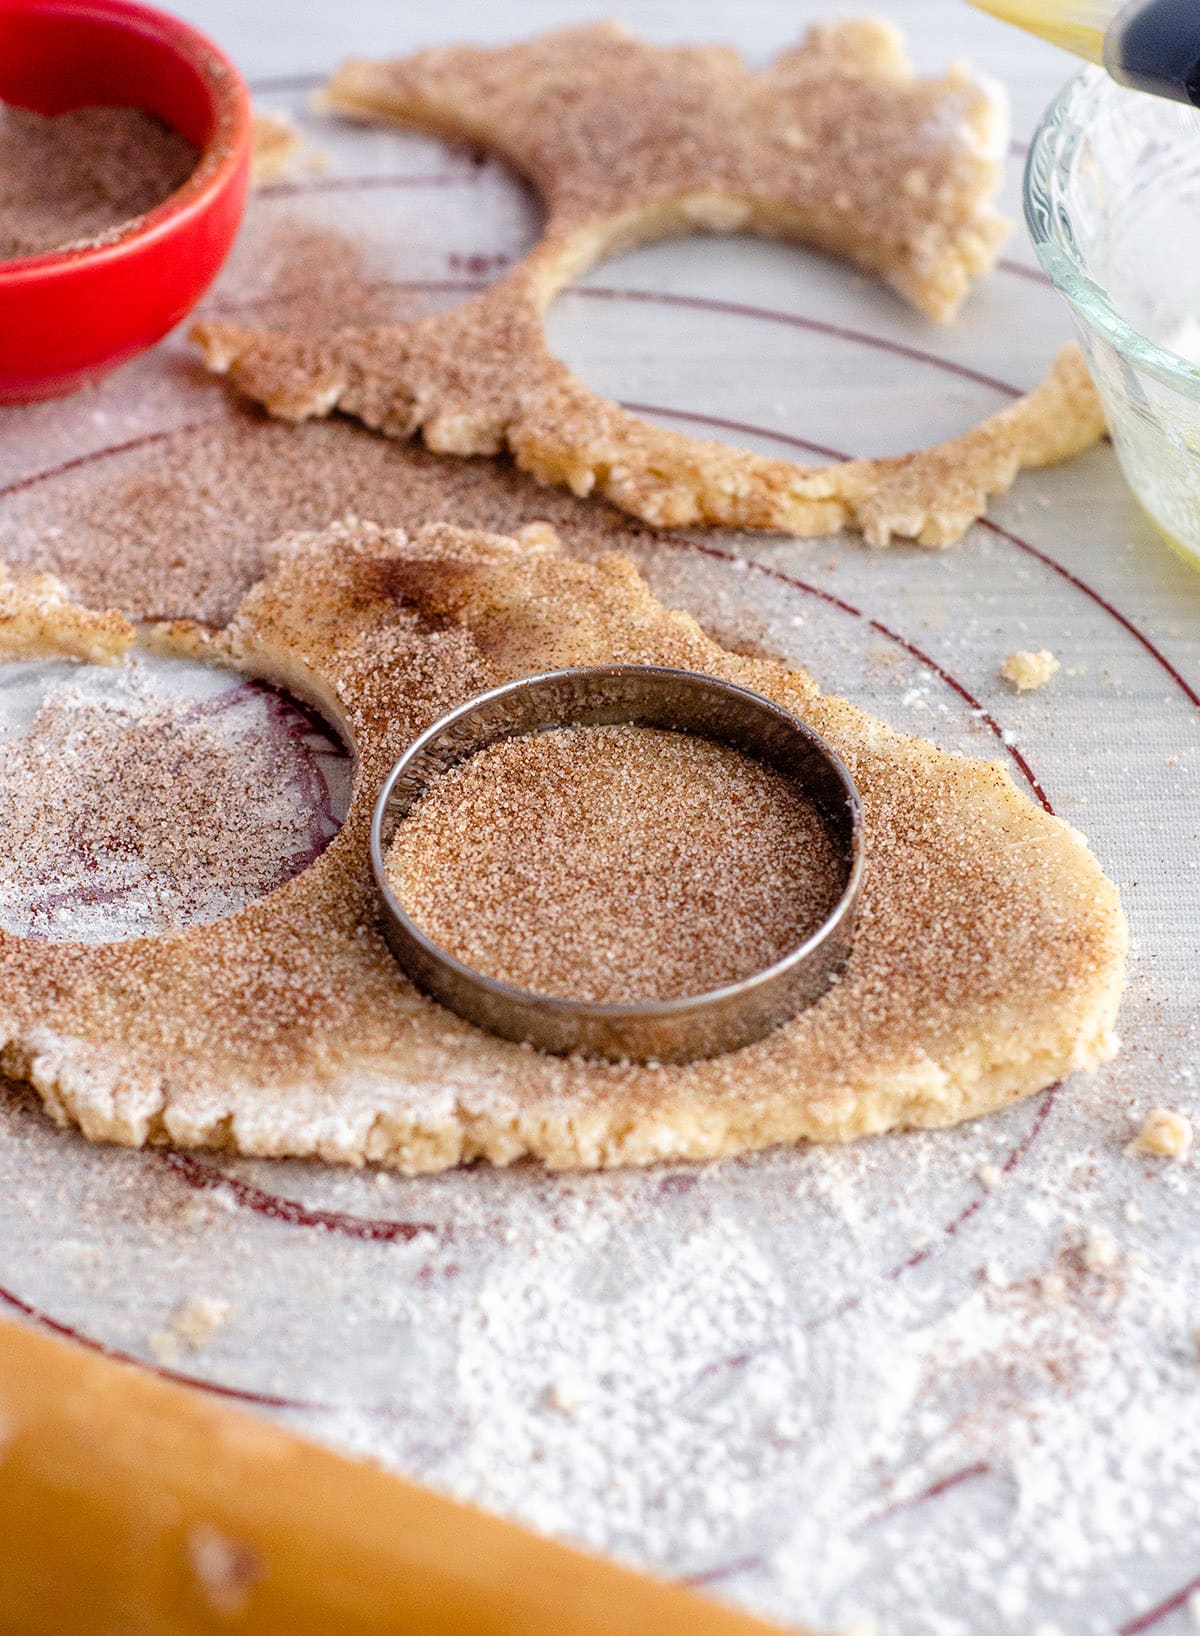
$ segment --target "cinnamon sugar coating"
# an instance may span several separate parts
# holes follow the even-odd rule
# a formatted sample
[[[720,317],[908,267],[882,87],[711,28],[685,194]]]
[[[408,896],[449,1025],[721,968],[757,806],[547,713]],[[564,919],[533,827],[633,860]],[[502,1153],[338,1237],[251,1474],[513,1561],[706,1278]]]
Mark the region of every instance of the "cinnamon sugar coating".
[[[934,547],[953,543],[1022,469],[1066,459],[1102,434],[1103,416],[1077,347],[1063,349],[1042,386],[959,438],[912,454],[815,468],[761,456],[654,426],[592,391],[551,354],[543,316],[557,292],[588,268],[629,246],[699,230],[752,232],[804,242],[871,271],[936,320],[952,318],[974,277],[989,269],[1006,227],[991,206],[1000,178],[1004,123],[988,90],[956,68],[938,80],[915,78],[892,26],[870,20],[822,25],[758,73],[727,47],[649,47],[610,23],[570,29],[499,49],[454,47],[381,63],[348,61],[325,93],[331,107],[354,116],[397,120],[496,152],[533,182],[547,206],[544,234],[536,248],[498,283],[455,309],[404,324],[345,329],[321,338],[209,320],[194,328],[207,365],[280,418],[298,421],[339,410],[394,438],[421,435],[432,450],[460,456],[507,453],[542,483],[600,495],[655,527],[707,524],[814,535],[851,527],[879,546],[901,536]]]
[[[188,139],[151,113],[133,106],[85,106],[49,115],[28,108],[0,103],[0,262],[109,243],[162,203],[184,183],[196,168],[200,157]]]
[[[437,525],[412,534],[351,522],[281,541],[228,627],[215,637],[186,624],[160,631],[158,640],[284,683],[340,723],[359,753],[354,797],[345,827],[307,871],[256,903],[211,925],[105,946],[46,944],[0,934],[0,1067],[34,1084],[53,1115],[101,1141],[164,1142],[432,1171],[480,1156],[503,1164],[529,1153],[559,1167],[589,1167],[713,1156],[803,1138],[833,1140],[904,1125],[944,1125],[999,1106],[1110,1056],[1127,939],[1116,893],[1077,834],[1023,797],[1000,765],[963,759],[894,733],[781,664],[727,653],[689,617],[658,604],[627,558],[570,561],[544,528],[518,540]],[[548,1057],[479,1032],[416,993],[399,972],[379,934],[366,846],[371,806],[384,774],[406,744],[438,715],[481,689],[540,669],[611,662],[660,663],[705,671],[758,690],[807,719],[845,759],[864,798],[867,846],[865,891],[854,950],[845,974],[820,1002],[764,1041],[714,1061],[658,1069]]]
[[[407,913],[434,942],[468,966],[526,991],[612,1005],[706,993],[765,970],[818,930],[835,908],[844,883],[844,863],[820,811],[796,782],[740,751],[695,735],[626,724],[566,727],[498,741],[438,777],[397,828],[385,861],[393,890]]]

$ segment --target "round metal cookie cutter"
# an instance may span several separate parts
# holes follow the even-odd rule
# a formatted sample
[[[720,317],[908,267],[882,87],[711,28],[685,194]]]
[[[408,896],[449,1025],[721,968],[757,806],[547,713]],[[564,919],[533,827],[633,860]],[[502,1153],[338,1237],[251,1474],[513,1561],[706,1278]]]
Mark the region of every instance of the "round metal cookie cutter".
[[[397,961],[416,985],[458,1015],[494,1034],[557,1054],[577,1054],[611,1060],[683,1062],[731,1051],[763,1037],[824,994],[849,954],[863,871],[862,818],[858,793],[844,764],[819,736],[793,715],[756,693],[706,675],[663,667],[616,665],[549,672],[504,685],[465,702],[429,727],[397,762],[376,799],[370,838],[371,863],[382,907],[383,930]],[[570,726],[620,723],[696,734],[741,750],[793,779],[818,806],[837,845],[843,876],[841,895],[828,918],[810,936],[775,963],[735,983],[702,993],[667,1000],[612,1004],[578,1001],[517,988],[470,968],[433,942],[406,913],[389,883],[385,865],[387,850],[399,824],[437,777],[494,741]]]

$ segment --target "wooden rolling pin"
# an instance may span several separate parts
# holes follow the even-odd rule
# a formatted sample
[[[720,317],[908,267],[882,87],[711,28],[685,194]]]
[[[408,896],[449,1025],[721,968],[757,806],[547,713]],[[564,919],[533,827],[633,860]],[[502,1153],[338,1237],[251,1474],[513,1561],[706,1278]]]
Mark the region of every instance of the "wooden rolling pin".
[[[14,1636],[166,1636],[239,1632],[262,1636],[705,1636],[763,1636],[774,1627],[562,1545],[348,1459],[210,1398],[25,1328],[0,1323],[0,1632]]]

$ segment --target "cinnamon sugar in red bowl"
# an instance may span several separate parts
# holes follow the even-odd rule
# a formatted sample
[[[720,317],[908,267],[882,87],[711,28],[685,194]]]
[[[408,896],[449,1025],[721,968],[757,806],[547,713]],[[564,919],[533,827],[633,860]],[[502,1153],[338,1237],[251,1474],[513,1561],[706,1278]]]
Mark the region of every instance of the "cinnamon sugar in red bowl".
[[[0,262],[0,402],[19,402],[64,394],[100,376],[153,344],[192,310],[221,267],[240,224],[248,186],[252,127],[248,90],[231,61],[199,31],[165,13],[124,0],[0,0],[0,103],[50,116],[86,109],[135,109],[160,121],[197,151],[198,160],[181,184],[158,204],[84,242]]]
[[[50,116],[0,103],[0,261],[31,258],[55,252],[98,247],[120,236],[184,184],[200,160],[197,151],[182,135],[148,113],[133,107],[85,107]]]

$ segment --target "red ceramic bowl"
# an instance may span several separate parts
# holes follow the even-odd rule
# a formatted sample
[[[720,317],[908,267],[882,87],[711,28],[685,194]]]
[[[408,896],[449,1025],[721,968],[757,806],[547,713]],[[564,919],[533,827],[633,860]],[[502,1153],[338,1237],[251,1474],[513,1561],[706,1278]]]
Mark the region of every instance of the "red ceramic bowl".
[[[52,115],[88,105],[130,105],[151,112],[183,134],[202,154],[197,168],[181,188],[118,237],[102,246],[0,262],[0,402],[19,402],[60,395],[91,381],[155,343],[194,307],[217,273],[232,244],[243,212],[249,177],[252,125],[248,90],[231,61],[201,34],[177,18],[127,0],[0,0],[0,100]]]

